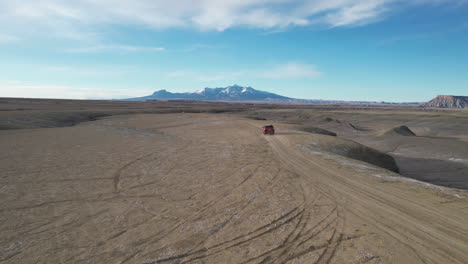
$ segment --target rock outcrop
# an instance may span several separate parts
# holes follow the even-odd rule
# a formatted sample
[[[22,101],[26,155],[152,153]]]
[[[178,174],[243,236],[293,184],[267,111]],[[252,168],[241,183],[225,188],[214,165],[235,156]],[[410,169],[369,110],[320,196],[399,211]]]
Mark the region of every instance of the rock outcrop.
[[[447,108],[468,108],[468,96],[459,96],[443,95],[439,95],[430,101],[424,104],[425,107]]]

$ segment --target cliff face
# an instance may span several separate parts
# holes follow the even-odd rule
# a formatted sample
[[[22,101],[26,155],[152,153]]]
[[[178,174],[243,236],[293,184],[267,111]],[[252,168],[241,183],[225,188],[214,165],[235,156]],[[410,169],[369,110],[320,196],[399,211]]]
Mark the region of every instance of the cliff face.
[[[444,95],[440,95],[423,105],[427,107],[448,108],[468,108],[468,96],[454,96]]]

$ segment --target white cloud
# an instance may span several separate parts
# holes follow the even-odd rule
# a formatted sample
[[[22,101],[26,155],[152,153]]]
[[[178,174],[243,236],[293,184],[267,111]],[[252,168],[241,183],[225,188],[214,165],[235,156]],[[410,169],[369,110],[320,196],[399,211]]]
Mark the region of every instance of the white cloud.
[[[245,27],[269,29],[279,29],[291,26],[304,26],[312,24],[324,24],[332,27],[365,24],[381,19],[397,5],[411,5],[438,4],[456,5],[465,4],[467,0],[417,0],[413,1],[391,0],[197,0],[179,0],[175,1],[159,0],[60,0],[1,0],[0,5],[0,24],[5,25],[16,25],[17,28],[25,30],[32,25],[36,29],[40,27],[61,32],[64,35],[68,34],[75,38],[81,34],[95,34],[89,33],[110,25],[140,25],[159,29],[179,27],[192,28],[203,30],[224,30],[235,27]]]
[[[281,64],[277,64],[260,68],[244,69],[240,71],[222,72],[213,72],[209,73],[205,72],[198,72],[187,70],[180,70],[167,73],[166,76],[170,78],[180,78],[203,82],[220,81],[234,81],[238,80],[241,81],[246,78],[276,79],[314,79],[320,77],[323,73],[317,70],[314,65],[292,62],[288,62]]]
[[[114,76],[119,76],[127,74],[127,73],[135,68],[131,66],[122,66],[104,67],[80,66],[82,67],[64,66],[37,66],[37,70],[42,71],[48,74],[52,73],[56,73],[65,74],[69,76],[89,77],[98,76],[107,76],[105,77]]]
[[[162,47],[135,46],[133,45],[96,45],[94,46],[84,47],[68,49],[66,50],[67,52],[80,53],[90,53],[111,52],[115,51],[126,52],[141,52],[148,51],[152,52],[163,51],[166,49]]]
[[[391,1],[386,0],[376,0],[374,1],[363,1],[359,3],[342,8],[336,12],[331,13],[326,16],[326,21],[331,25],[335,27],[341,26],[352,25],[366,24],[373,21],[381,19],[381,14],[383,14],[388,10],[385,4]]]
[[[311,78],[316,78],[320,77],[323,73],[319,72],[314,65],[304,64],[293,62],[289,62],[284,64],[274,66],[269,69],[259,72],[259,77],[271,79],[290,79]]]
[[[6,43],[18,41],[19,39],[18,37],[10,35],[0,34],[0,43]]]
[[[196,72],[188,70],[178,70],[180,71],[175,71],[167,73],[166,76],[170,78],[177,78],[195,80],[193,81],[208,82],[228,80],[234,80],[239,77],[243,76],[245,74],[242,72],[232,72],[210,73],[204,73]]]
[[[11,85],[21,84],[22,83],[16,80],[0,80],[0,84]]]
[[[192,52],[201,50],[206,49],[220,49],[223,47],[221,46],[214,45],[202,44],[198,43],[189,46],[183,49],[179,50],[174,50],[172,51],[185,52]]]
[[[55,85],[35,85],[25,84],[18,82],[9,84],[7,83],[0,83],[0,97],[13,97],[36,98],[84,99],[120,99],[141,96],[145,96],[152,93],[156,88],[137,88],[127,89],[105,88],[93,88],[79,87]]]

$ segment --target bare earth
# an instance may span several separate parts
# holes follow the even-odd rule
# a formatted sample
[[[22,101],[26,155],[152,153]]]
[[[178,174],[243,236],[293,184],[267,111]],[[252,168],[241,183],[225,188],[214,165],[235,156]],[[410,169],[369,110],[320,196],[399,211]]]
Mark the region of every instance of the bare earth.
[[[0,263],[427,263],[468,263],[468,192],[431,185],[402,177],[396,173],[361,162],[316,151],[311,146],[330,136],[319,136],[298,130],[297,125],[274,122],[278,135],[264,136],[259,128],[268,121],[246,119],[242,115],[179,113],[112,116],[70,127],[9,130],[0,131]]]

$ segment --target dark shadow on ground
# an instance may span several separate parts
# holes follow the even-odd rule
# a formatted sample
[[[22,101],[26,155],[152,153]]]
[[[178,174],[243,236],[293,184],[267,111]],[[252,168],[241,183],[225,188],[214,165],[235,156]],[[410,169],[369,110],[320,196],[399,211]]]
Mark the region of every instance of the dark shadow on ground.
[[[396,162],[400,170],[400,174],[407,177],[437,185],[448,187],[468,190],[468,164],[462,162],[447,160],[435,159],[413,158],[398,156],[394,156]]]

